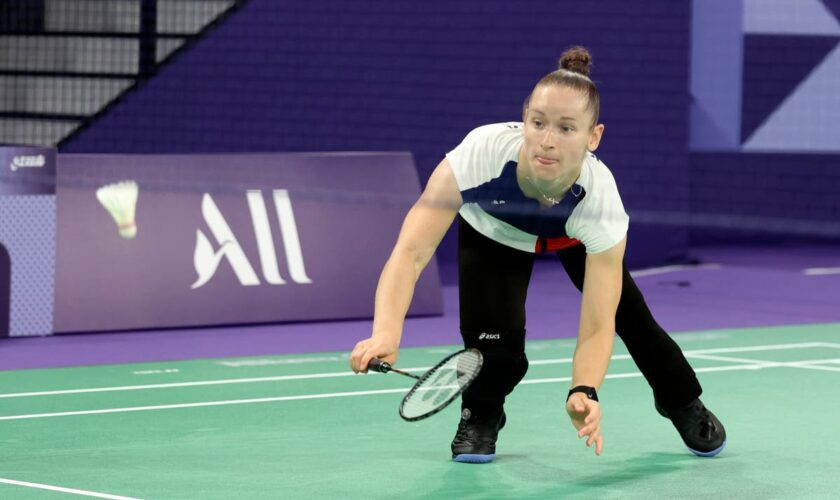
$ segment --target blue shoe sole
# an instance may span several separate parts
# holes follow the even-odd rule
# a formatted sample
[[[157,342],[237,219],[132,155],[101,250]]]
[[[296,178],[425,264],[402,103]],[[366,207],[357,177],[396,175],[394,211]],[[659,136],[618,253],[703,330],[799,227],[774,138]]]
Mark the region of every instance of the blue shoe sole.
[[[461,454],[453,457],[453,461],[464,463],[488,463],[492,462],[495,458],[496,454]]]
[[[693,453],[698,456],[705,457],[713,457],[722,452],[726,445],[727,441],[725,440],[721,446],[714,450],[706,452],[703,452],[689,448],[688,449]]]

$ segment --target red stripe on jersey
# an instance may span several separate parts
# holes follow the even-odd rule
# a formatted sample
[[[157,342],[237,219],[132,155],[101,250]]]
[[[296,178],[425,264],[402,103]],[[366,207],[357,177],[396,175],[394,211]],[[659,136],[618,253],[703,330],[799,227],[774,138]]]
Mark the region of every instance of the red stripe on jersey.
[[[575,246],[582,243],[578,240],[564,236],[565,237],[551,238],[538,237],[536,244],[535,251],[536,253],[545,252],[553,252]]]

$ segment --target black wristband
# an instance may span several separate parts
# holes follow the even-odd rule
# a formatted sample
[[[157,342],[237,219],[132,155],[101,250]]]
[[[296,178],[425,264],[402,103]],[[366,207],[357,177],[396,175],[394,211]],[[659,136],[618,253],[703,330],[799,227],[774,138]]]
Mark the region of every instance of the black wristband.
[[[591,400],[595,401],[599,401],[596,390],[594,387],[580,385],[573,388],[569,391],[566,400],[567,402],[571,395],[578,392],[583,393]]]

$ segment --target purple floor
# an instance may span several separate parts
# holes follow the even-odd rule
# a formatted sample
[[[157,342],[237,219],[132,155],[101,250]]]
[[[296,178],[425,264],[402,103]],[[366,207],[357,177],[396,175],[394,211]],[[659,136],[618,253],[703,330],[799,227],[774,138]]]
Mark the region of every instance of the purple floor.
[[[840,246],[809,246],[805,247],[715,248],[694,249],[693,254],[703,262],[701,266],[683,269],[634,270],[635,278],[656,317],[665,329],[673,333],[689,331],[816,323],[840,322]],[[111,333],[0,340],[0,370],[10,370],[100,364],[109,364],[332,351],[348,352],[358,340],[369,335],[371,321],[332,322]],[[575,336],[579,305],[579,294],[570,284],[560,265],[552,260],[538,260],[528,297],[528,335],[532,340]],[[403,347],[459,344],[457,287],[444,286],[445,315],[438,317],[412,318],[406,321]],[[804,274],[809,268],[838,268],[829,274]]]

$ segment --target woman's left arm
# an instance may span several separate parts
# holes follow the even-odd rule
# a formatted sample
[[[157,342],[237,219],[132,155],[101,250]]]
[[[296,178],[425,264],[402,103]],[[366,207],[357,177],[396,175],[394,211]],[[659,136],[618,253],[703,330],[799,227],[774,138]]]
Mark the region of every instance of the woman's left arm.
[[[615,318],[622,287],[623,260],[626,243],[626,238],[610,249],[600,253],[587,255],[582,298],[578,338],[574,359],[572,386],[584,385],[599,388],[606,373],[612,352],[615,329]]]
[[[626,238],[610,249],[600,253],[587,255],[578,337],[573,363],[572,387],[589,386],[598,389],[604,379],[613,349],[615,330],[615,317],[622,289],[623,260],[626,243]],[[578,437],[588,436],[586,446],[596,445],[596,454],[600,455],[603,444],[600,429],[601,412],[599,403],[590,399],[584,394],[579,392],[571,395],[567,402],[566,407],[573,424],[578,430]]]

